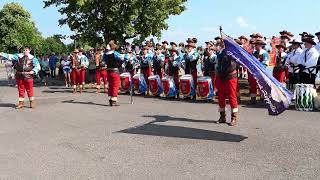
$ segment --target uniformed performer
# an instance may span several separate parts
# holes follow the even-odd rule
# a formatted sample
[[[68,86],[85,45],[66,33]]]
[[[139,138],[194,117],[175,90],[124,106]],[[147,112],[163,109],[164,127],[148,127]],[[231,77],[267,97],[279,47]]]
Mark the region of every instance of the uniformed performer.
[[[78,59],[82,67],[80,71],[81,77],[82,75],[81,80],[82,81],[81,84],[82,84],[81,87],[83,89],[84,89],[86,76],[86,69],[87,69],[89,65],[89,61],[87,57],[84,54],[85,51],[82,49],[80,49],[78,55]]]
[[[153,57],[152,62],[153,74],[155,75],[159,75],[160,77],[160,79],[162,79],[164,74],[164,66],[165,56],[166,55],[162,54],[162,49],[163,48],[159,47],[155,49],[155,55]]]
[[[169,49],[169,50],[171,54],[166,68],[167,72],[168,75],[173,77],[175,85],[175,86],[177,93],[177,97],[175,98],[179,98],[179,85],[180,87],[179,78],[179,72],[181,65],[182,60],[181,56],[178,55],[178,49],[174,48]]]
[[[216,79],[216,85],[219,93],[218,98],[220,117],[217,123],[226,123],[226,99],[229,99],[230,104],[231,108],[231,122],[228,124],[231,126],[235,126],[237,123],[238,104],[237,99],[237,82],[238,84],[237,75],[237,65],[233,58],[231,56],[227,55],[225,51],[223,50],[217,54],[217,58]]]
[[[195,89],[196,89],[197,83],[197,76],[198,78],[197,71],[197,67],[198,61],[200,57],[199,53],[195,50],[196,46],[196,43],[194,38],[188,38],[187,41],[188,44],[186,46],[186,52],[183,58],[183,61],[185,65],[185,74],[189,74],[192,75]],[[196,96],[194,96],[193,98],[195,101],[196,97]]]
[[[18,109],[24,108],[24,103],[25,91],[26,91],[30,102],[30,106],[31,108],[35,108],[35,101],[33,87],[33,79],[35,76],[40,70],[40,64],[37,58],[30,54],[30,47],[26,46],[24,48],[24,52],[20,54],[16,54],[12,55],[13,54],[0,53],[0,56],[5,58],[8,60],[12,61],[13,66],[16,72],[15,75],[19,96],[19,102],[17,106],[15,107]]]
[[[205,56],[203,63],[202,71],[204,76],[208,76],[211,77],[213,83],[214,83],[216,78],[215,75],[215,70],[217,61],[216,48],[214,46],[210,46],[210,49],[209,47],[207,57]]]
[[[77,91],[77,85],[79,88],[80,93],[82,93],[82,79],[83,77],[81,73],[80,72],[83,68],[83,64],[82,66],[79,60],[79,55],[78,57],[79,50],[77,49],[75,49],[72,54],[72,55],[69,56],[69,61],[70,59],[72,69],[71,74],[72,79],[73,83],[73,93],[76,93]]]
[[[301,54],[301,55],[299,59],[300,77],[300,83],[308,84],[312,84],[315,85],[316,73],[317,64],[319,57],[319,53],[314,47],[316,44],[312,38],[304,38],[303,40],[305,48]]]
[[[119,70],[122,64],[122,60],[119,52],[116,51],[117,47],[117,46],[114,41],[111,41],[109,42],[110,50],[103,55],[103,62],[104,60],[107,66],[107,77],[109,86],[108,89],[108,96],[110,97],[109,102],[110,106],[119,106],[118,101],[118,93],[120,85],[120,74]]]
[[[255,48],[255,50],[253,54],[264,67],[267,67],[269,63],[270,57],[266,50],[263,49],[263,45],[264,46],[267,44],[262,40],[259,39],[254,42]],[[255,79],[251,73],[248,73],[248,78],[250,89],[251,104],[255,104],[256,103],[257,89],[258,91],[257,83]]]
[[[273,77],[279,81],[279,82],[285,86],[286,74],[288,67],[286,63],[287,53],[285,52],[287,49],[286,43],[285,45],[284,43],[282,44],[276,45],[277,51],[276,57],[276,61],[275,65],[273,69]]]
[[[152,68],[151,70],[152,64],[153,54],[150,54],[147,46],[144,46],[142,50],[143,51],[143,55],[139,57],[139,60],[141,72],[144,76],[146,82],[148,86],[147,94],[149,95],[149,83],[148,79],[152,74]]]
[[[136,70],[137,62],[138,61],[136,56],[132,50],[133,49],[127,49],[127,53],[124,57],[124,63],[125,71],[130,73],[131,79],[136,74]]]
[[[107,77],[106,62],[102,60],[104,59],[101,57],[103,57],[104,51],[103,47],[99,47],[97,50],[97,52],[95,54],[96,73],[97,91],[96,93],[100,93],[101,85],[101,78],[102,78],[104,85],[104,91],[106,94],[107,84]]]
[[[288,88],[290,89],[294,89],[294,85],[298,83],[299,83],[299,69],[298,64],[299,58],[303,50],[301,48],[301,44],[303,44],[302,42],[297,40],[294,40],[289,42],[291,45],[292,51],[289,53],[288,54],[286,59],[287,63],[289,66],[288,72],[289,72],[288,76],[289,80],[289,84]]]

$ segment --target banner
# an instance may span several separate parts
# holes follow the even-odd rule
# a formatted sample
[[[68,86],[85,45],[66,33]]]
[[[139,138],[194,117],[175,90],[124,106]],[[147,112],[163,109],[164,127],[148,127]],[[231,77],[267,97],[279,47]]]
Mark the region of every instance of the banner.
[[[268,109],[269,115],[279,115],[289,107],[292,99],[294,95],[288,90],[271,75],[267,72],[265,67],[252,55],[250,54],[236,43],[234,40],[227,37],[224,37],[225,50],[227,54],[233,57],[236,61],[238,63],[247,68],[253,75],[257,81],[259,87],[267,105],[268,105]]]

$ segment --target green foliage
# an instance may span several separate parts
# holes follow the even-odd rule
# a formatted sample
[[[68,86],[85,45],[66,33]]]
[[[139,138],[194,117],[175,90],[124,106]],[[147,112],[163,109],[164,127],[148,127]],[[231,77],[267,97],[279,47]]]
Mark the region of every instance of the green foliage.
[[[34,22],[31,21],[31,17],[30,13],[26,11],[23,7],[16,3],[9,3],[4,6],[0,11],[0,51],[4,51],[13,53],[22,47],[27,45],[33,48],[37,49],[39,44],[42,40],[41,35],[36,28]]]
[[[58,55],[65,54],[69,52],[67,47],[61,40],[63,37],[60,35],[56,35],[49,37],[45,39],[44,40],[42,43],[42,47],[40,53],[44,55],[49,55],[53,53],[54,53]]]
[[[186,9],[184,3],[188,0],[44,0],[45,7],[54,6],[60,7],[59,12],[66,17],[58,21],[62,25],[67,24],[70,28],[83,38],[93,44],[104,42],[108,42],[113,39],[118,41],[119,43],[123,43],[128,39],[134,38],[136,42],[141,42],[151,35],[158,37],[161,37],[161,31],[167,29],[168,25],[166,21],[171,15],[178,15]]]

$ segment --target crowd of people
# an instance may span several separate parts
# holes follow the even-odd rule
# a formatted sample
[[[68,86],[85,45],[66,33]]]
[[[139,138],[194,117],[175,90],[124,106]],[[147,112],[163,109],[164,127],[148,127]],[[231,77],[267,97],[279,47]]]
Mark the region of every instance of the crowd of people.
[[[101,46],[93,48],[86,52],[82,49],[75,49],[70,56],[63,55],[59,57],[53,54],[49,57],[43,56],[38,59],[31,55],[29,46],[24,48],[24,53],[13,55],[0,53],[0,56],[7,60],[6,64],[9,80],[15,76],[19,92],[19,103],[17,108],[24,108],[24,92],[26,88],[30,101],[30,106],[35,107],[32,87],[33,85],[32,78],[38,73],[45,84],[49,77],[56,78],[56,69],[59,69],[60,74],[64,74],[65,84],[68,87],[73,87],[73,93],[82,93],[86,83],[96,83],[97,93],[104,92],[108,92],[110,106],[119,106],[118,101],[118,93],[120,86],[120,74],[129,72],[131,80],[137,72],[142,75],[147,85],[147,90],[141,94],[149,95],[149,77],[153,75],[157,75],[162,79],[166,77],[172,77],[175,89],[175,98],[180,98],[181,90],[181,76],[185,74],[193,78],[192,87],[197,89],[197,79],[201,76],[210,77],[218,97],[220,117],[218,123],[226,123],[226,99],[229,99],[231,110],[231,120],[230,125],[237,125],[238,100],[240,99],[240,91],[238,78],[247,78],[249,83],[249,89],[251,100],[251,104],[255,104],[259,93],[259,88],[253,75],[234,61],[235,60],[224,52],[224,45],[222,37],[216,37],[214,40],[206,42],[206,48],[197,47],[198,42],[197,38],[188,38],[185,43],[178,43],[165,41],[154,45],[150,41],[146,41],[143,46],[137,46],[127,43],[122,47],[118,47],[114,41],[109,42],[106,46]],[[315,43],[315,36],[320,40],[320,31],[314,35],[304,32],[300,34],[301,39],[293,39],[294,35],[290,32],[285,30],[280,32],[280,42],[275,46],[276,52],[275,63],[273,69],[273,76],[281,83],[289,89],[294,89],[294,85],[298,83],[311,84],[315,86],[317,74],[319,70],[319,64],[320,42]],[[270,53],[272,45],[266,42],[266,38],[259,33],[254,33],[249,37],[241,36],[234,41],[252,55],[265,67],[269,66],[270,58]],[[196,100],[198,95],[192,94],[187,98]],[[12,66],[15,71],[10,70]]]

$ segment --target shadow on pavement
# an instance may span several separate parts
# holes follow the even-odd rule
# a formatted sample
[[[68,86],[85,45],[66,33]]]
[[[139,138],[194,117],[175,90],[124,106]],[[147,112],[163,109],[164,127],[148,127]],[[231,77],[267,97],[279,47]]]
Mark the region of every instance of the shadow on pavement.
[[[205,123],[214,123],[214,121],[204,120],[197,120],[185,118],[181,118],[173,117],[165,115],[145,115],[141,117],[143,117],[154,118],[155,120],[149,123],[163,122],[172,121],[192,122]]]
[[[99,104],[91,102],[83,102],[71,100],[66,100],[68,101],[62,101],[62,103],[78,104],[88,105],[92,105],[99,106],[109,107],[109,106],[106,101],[106,104]]]
[[[154,136],[169,137],[182,138],[193,139],[208,140],[217,141],[236,142],[240,142],[248,138],[244,136],[235,134],[220,132],[200,129],[185,127],[171,126],[167,125],[153,124],[159,122],[174,121],[197,122],[205,122],[205,123],[213,121],[208,121],[196,120],[184,118],[178,118],[167,116],[161,116],[155,115],[157,116],[142,116],[145,117],[152,117],[156,120],[144,125],[123,130],[117,132],[120,133],[147,135]]]
[[[7,103],[0,103],[0,107],[6,107],[10,108],[14,108],[17,106],[15,104]]]

